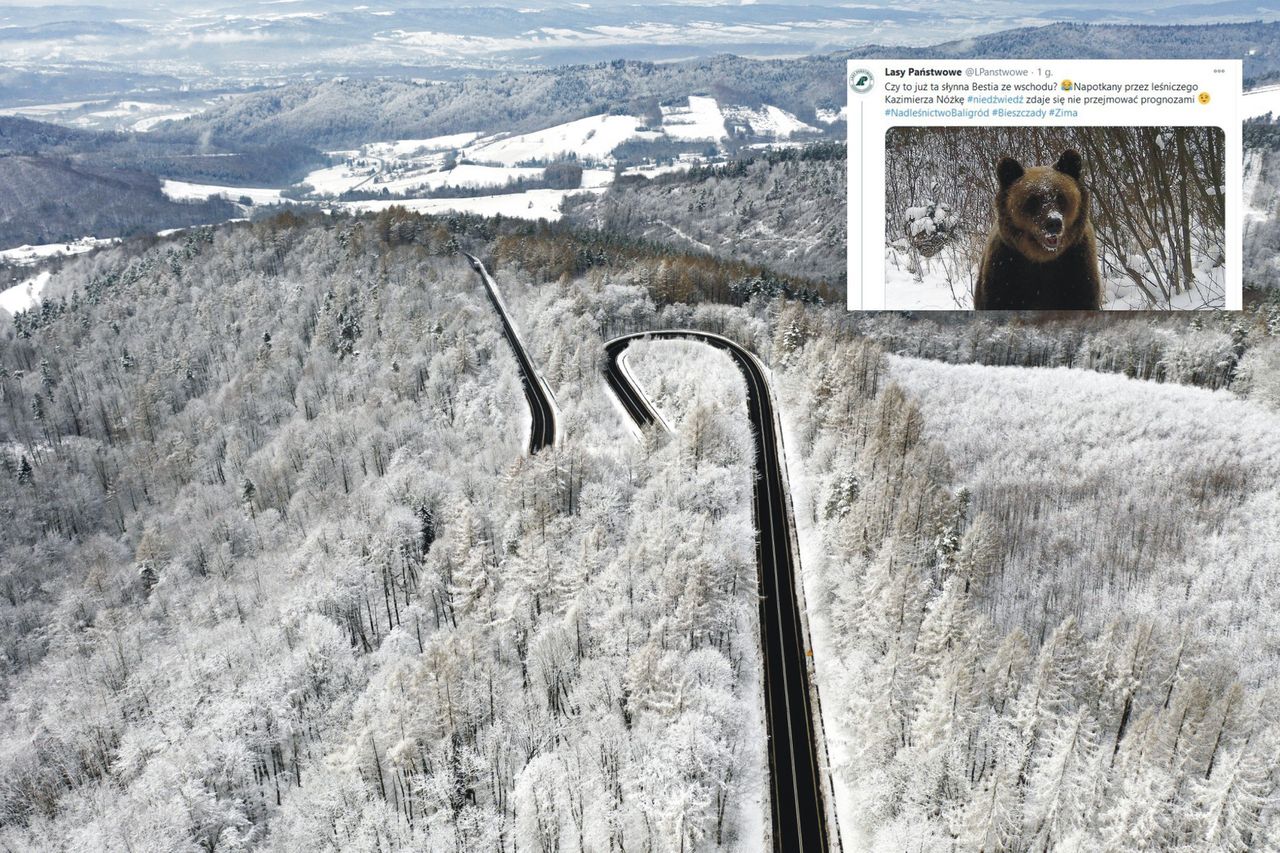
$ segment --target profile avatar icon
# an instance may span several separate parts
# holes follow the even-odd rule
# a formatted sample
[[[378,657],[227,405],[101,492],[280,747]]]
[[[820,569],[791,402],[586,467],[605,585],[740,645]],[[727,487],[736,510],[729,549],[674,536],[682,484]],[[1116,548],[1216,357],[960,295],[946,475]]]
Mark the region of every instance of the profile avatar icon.
[[[865,69],[858,69],[850,73],[849,80],[850,87],[855,93],[864,94],[872,89],[874,82],[874,78],[871,72]]]

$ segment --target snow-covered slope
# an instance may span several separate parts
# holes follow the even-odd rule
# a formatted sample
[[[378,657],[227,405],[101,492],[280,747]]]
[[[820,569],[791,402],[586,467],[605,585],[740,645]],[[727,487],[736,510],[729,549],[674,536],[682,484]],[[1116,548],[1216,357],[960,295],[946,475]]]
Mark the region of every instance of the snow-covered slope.
[[[51,271],[45,270],[35,276],[0,292],[0,309],[13,314],[31,309],[39,304],[41,295],[51,276]]]
[[[554,126],[541,131],[502,138],[485,138],[463,150],[464,157],[480,162],[490,162],[511,166],[531,161],[549,162],[570,155],[581,161],[606,161],[612,151],[624,142],[633,139],[656,139],[660,133],[643,129],[644,121],[634,116],[602,114]]]
[[[162,190],[168,198],[179,201],[198,200],[219,197],[234,201],[247,197],[256,205],[280,204],[283,200],[280,190],[267,188],[252,188],[202,184],[173,180],[163,180]]]
[[[716,100],[710,97],[689,96],[687,106],[677,107],[663,107],[663,131],[673,139],[691,141],[717,141],[727,137],[723,115]]]

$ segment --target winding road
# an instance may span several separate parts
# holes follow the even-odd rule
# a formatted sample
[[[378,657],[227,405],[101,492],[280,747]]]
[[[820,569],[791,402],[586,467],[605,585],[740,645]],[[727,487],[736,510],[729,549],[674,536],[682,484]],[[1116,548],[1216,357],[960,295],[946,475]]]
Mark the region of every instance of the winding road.
[[[516,358],[522,383],[531,414],[531,426],[529,448],[531,454],[556,443],[558,435],[558,423],[557,410],[549,388],[536,370],[512,323],[496,284],[481,261],[473,255],[463,253],[476,273],[480,276],[490,300],[501,321],[504,335]]]
[[[735,360],[746,381],[748,411],[755,435],[754,520],[758,531],[757,548],[760,591],[760,618],[765,667],[764,674],[770,768],[774,851],[789,853],[830,850],[830,845],[815,733],[804,632],[796,589],[797,581],[791,535],[792,521],[771,395],[763,369],[751,353],[727,338],[696,331],[658,331],[620,337],[606,343],[605,379],[633,421],[642,427],[662,421],[618,360],[630,343],[643,338],[697,340],[725,351]]]

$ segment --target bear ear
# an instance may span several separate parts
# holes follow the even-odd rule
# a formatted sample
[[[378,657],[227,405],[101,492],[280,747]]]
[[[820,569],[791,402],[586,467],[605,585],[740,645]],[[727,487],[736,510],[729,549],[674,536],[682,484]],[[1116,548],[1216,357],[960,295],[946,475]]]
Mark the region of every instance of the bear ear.
[[[1022,176],[1026,172],[1018,161],[1009,157],[1002,157],[998,163],[996,168],[996,172],[1001,189],[1006,189]]]
[[[1082,172],[1082,159],[1079,153],[1073,149],[1067,149],[1063,153],[1055,165],[1056,170],[1078,180]]]

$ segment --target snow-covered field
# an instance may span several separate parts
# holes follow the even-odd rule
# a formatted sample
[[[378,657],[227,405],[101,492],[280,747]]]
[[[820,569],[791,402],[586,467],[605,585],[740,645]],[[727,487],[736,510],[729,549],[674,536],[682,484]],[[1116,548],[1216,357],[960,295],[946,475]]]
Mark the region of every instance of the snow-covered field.
[[[1242,118],[1251,118],[1264,115],[1269,112],[1276,116],[1280,116],[1280,85],[1264,87],[1244,92],[1242,98]]]
[[[374,157],[412,159],[421,155],[460,149],[473,142],[481,136],[479,132],[471,131],[422,139],[409,139],[374,143],[364,146],[361,150],[363,154]]]
[[[474,161],[512,166],[531,161],[551,161],[571,155],[580,161],[607,163],[613,150],[623,143],[632,139],[656,139],[662,135],[657,131],[643,130],[643,121],[635,116],[603,114],[554,126],[540,131],[502,138],[485,138],[464,149],[463,156]]]
[[[165,180],[162,185],[162,190],[168,198],[178,201],[203,200],[215,197],[220,197],[235,202],[244,197],[251,199],[255,205],[268,205],[279,204],[285,201],[280,190],[265,188],[251,188],[201,184],[172,180]]]
[[[160,102],[129,100],[111,100],[66,102],[13,107],[0,110],[0,115],[25,117],[35,120],[52,122],[89,130],[110,130],[146,132],[165,121],[182,119],[200,113],[217,99],[193,99],[170,102]]]
[[[783,140],[800,133],[816,133],[819,129],[800,121],[797,117],[786,111],[771,105],[766,105],[759,109],[754,109],[740,106],[726,107],[722,111],[727,120],[737,125],[747,125],[753,135],[768,136]]]
[[[565,197],[582,190],[565,190],[539,189],[524,192],[462,198],[444,199],[375,200],[365,201],[343,202],[339,205],[349,211],[376,212],[396,205],[418,213],[433,214],[452,212],[473,214],[486,217],[499,215],[516,218],[557,220],[561,217],[560,207]]]
[[[668,136],[676,140],[697,141],[705,140],[718,141],[727,137],[724,124],[725,118],[715,98],[699,96],[689,96],[687,106],[679,107],[663,107],[663,129]]]
[[[107,246],[119,241],[115,239],[85,237],[71,242],[37,245],[25,245],[0,251],[0,261],[20,265],[31,265],[52,257],[81,254],[103,246]]]
[[[166,121],[175,121],[190,117],[197,113],[186,110],[185,112],[173,112],[163,113],[145,118],[139,120],[132,125],[132,129],[138,132],[149,132],[157,125]]]
[[[51,276],[51,271],[45,270],[21,283],[0,292],[0,310],[13,314],[31,309],[39,304],[41,295]]]

